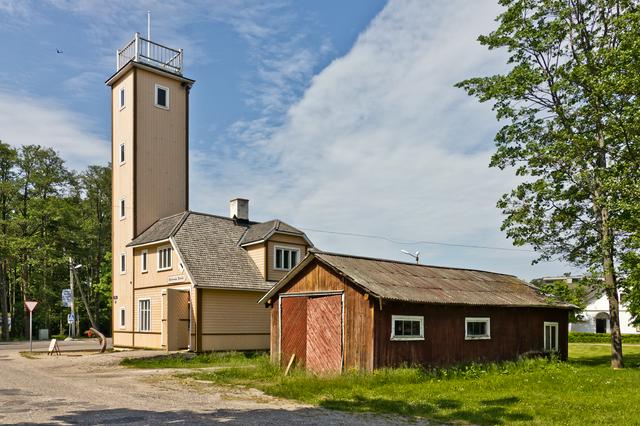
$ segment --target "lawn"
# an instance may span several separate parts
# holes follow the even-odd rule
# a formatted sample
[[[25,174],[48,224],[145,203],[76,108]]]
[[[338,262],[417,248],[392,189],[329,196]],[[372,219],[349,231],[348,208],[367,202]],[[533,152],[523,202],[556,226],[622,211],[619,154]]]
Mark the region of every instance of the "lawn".
[[[624,349],[627,369],[614,371],[609,368],[609,346],[595,344],[571,344],[569,362],[539,359],[500,364],[474,365],[447,370],[427,371],[417,368],[387,369],[368,374],[354,372],[335,377],[322,378],[296,371],[284,378],[282,372],[270,364],[267,356],[252,354],[248,356],[238,353],[227,354],[226,362],[221,354],[216,356],[215,366],[226,367],[215,371],[195,371],[187,376],[223,385],[239,385],[257,388],[270,395],[296,400],[332,409],[356,412],[392,413],[450,423],[497,424],[579,425],[592,424],[639,424],[638,401],[640,397],[640,346],[626,345]],[[212,355],[199,355],[186,362],[192,365],[213,366],[197,360]],[[155,368],[162,366],[162,359],[155,359]]]

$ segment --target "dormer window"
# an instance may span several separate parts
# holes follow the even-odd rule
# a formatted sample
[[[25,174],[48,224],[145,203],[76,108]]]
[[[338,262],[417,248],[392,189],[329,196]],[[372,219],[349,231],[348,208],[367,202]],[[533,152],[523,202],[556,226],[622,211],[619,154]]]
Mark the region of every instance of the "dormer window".
[[[155,87],[155,106],[161,108],[165,109],[169,109],[170,101],[169,88],[156,84]]]
[[[275,261],[274,260],[275,269],[280,270],[290,270],[296,266],[300,258],[300,250],[296,248],[282,247],[276,246],[274,251]]]

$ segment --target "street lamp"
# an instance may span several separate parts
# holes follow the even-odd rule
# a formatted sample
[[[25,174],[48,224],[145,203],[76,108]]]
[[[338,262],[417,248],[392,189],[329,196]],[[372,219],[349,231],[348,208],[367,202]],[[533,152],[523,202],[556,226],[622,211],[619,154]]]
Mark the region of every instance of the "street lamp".
[[[419,261],[420,251],[416,251],[415,253],[411,253],[411,252],[405,250],[401,250],[402,253],[410,256],[414,258],[416,262],[416,264],[419,264]]]

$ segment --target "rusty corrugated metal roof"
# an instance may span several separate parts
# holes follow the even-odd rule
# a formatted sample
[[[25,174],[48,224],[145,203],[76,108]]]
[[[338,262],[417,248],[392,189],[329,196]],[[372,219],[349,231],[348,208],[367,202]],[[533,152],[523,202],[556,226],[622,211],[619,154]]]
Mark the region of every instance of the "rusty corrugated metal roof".
[[[538,289],[511,275],[475,270],[423,265],[397,261],[362,257],[316,251],[311,251],[305,260],[292,271],[262,299],[267,300],[296,275],[303,267],[302,263],[307,264],[314,258],[345,277],[367,292],[381,299],[419,303],[469,305],[573,308],[573,305],[558,302]]]

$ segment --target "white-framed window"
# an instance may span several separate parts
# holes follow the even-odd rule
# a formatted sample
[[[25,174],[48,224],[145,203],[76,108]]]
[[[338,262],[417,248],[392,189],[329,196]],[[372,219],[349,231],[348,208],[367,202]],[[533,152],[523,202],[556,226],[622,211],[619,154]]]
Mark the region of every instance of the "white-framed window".
[[[156,84],[155,87],[155,106],[161,108],[165,109],[169,109],[170,103],[170,93],[169,88]]]
[[[544,351],[552,351],[554,352],[558,350],[558,322],[544,322]]]
[[[391,340],[424,340],[424,316],[414,316],[392,315]]]
[[[139,299],[139,331],[151,331],[151,299]]]
[[[465,340],[474,340],[489,339],[491,338],[490,329],[490,318],[480,318],[467,317],[465,320]]]
[[[297,265],[300,259],[300,249],[287,247],[275,246],[274,249],[274,268],[277,270],[290,270]]]
[[[125,307],[121,307],[119,311],[119,327],[122,328],[120,329],[125,328],[126,322],[126,316]]]
[[[125,253],[121,253],[120,256],[120,274],[125,274],[126,272],[126,255]]]
[[[167,270],[172,268],[172,247],[163,247],[158,249],[157,254],[157,270],[160,271]]]
[[[126,209],[125,198],[121,198],[119,202],[119,219],[122,220],[126,218]]]
[[[125,106],[125,89],[123,86],[119,91],[119,107],[121,111]]]
[[[148,272],[148,250],[143,250],[141,253],[141,272],[144,273]]]
[[[125,145],[123,142],[119,147],[119,164],[121,165],[125,163]]]

